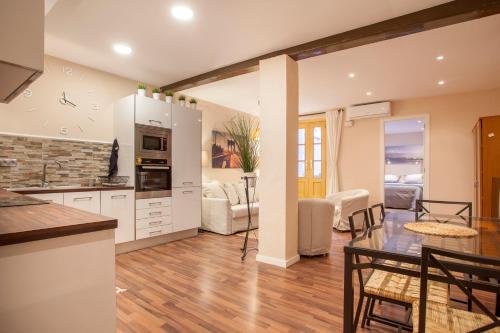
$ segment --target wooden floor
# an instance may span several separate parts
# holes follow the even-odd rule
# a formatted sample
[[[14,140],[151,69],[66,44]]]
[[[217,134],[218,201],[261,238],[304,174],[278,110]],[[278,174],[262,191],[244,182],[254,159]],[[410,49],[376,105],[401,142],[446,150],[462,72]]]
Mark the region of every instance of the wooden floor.
[[[341,332],[343,312],[343,258],[342,247],[350,237],[347,233],[333,233],[332,249],[328,257],[302,258],[300,262],[285,270],[255,261],[255,252],[250,253],[245,263],[241,263],[239,256],[243,238],[236,236],[222,236],[204,232],[197,237],[117,256],[117,287],[127,290],[117,295],[117,332],[300,332]],[[384,313],[401,317],[403,313],[399,307],[383,304],[380,308]],[[357,332],[391,332],[396,330],[372,322],[371,328]],[[250,240],[250,245],[255,246],[256,240]]]

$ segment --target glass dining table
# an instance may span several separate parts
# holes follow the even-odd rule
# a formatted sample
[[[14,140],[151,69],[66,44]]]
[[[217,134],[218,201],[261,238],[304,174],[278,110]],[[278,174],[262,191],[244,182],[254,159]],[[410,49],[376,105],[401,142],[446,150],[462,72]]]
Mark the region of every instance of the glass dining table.
[[[370,227],[344,247],[344,320],[343,329],[344,333],[350,333],[356,330],[353,324],[354,310],[354,289],[353,274],[356,269],[376,269],[418,277],[420,276],[419,267],[421,260],[422,246],[429,246],[442,248],[446,250],[456,251],[482,257],[500,258],[500,219],[473,217],[469,222],[469,217],[429,214],[423,216],[417,221],[424,221],[455,224],[467,227],[470,223],[471,227],[477,231],[477,236],[459,238],[427,235],[408,230],[403,226],[407,223],[415,222],[415,213],[405,211],[401,212],[391,211],[386,214],[383,223]],[[472,268],[470,262],[462,262],[458,260],[449,263],[455,272],[472,273],[482,276],[488,276],[479,273],[490,274],[492,267],[478,264]],[[357,263],[353,261],[356,256],[366,256],[371,260]],[[400,265],[403,263],[414,265]]]

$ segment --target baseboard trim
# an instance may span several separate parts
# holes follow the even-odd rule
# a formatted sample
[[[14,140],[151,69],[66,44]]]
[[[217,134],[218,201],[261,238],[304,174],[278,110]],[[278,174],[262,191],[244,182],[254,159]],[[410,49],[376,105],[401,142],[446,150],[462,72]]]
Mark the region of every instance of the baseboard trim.
[[[256,261],[276,266],[283,268],[287,268],[300,261],[300,255],[298,254],[292,257],[285,260],[286,259],[281,259],[273,257],[265,256],[258,254],[256,257]]]
[[[163,244],[187,238],[193,237],[198,235],[198,228],[186,230],[159,236],[128,242],[126,243],[116,244],[115,249],[115,254],[121,254],[142,249]]]

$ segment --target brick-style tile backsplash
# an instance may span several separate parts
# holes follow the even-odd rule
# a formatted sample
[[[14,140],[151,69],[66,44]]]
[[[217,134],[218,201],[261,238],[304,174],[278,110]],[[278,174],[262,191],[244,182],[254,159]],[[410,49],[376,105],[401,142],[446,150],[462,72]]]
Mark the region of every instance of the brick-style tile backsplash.
[[[17,136],[0,135],[0,158],[10,158],[17,159],[17,166],[0,166],[0,188],[5,188],[23,185],[32,186],[39,186],[42,175],[43,164],[47,162],[47,179],[51,184],[58,185],[72,184],[87,185],[99,175],[107,175],[110,155],[112,145],[107,143],[99,143],[52,139]],[[62,168],[59,167],[55,160],[62,162]]]

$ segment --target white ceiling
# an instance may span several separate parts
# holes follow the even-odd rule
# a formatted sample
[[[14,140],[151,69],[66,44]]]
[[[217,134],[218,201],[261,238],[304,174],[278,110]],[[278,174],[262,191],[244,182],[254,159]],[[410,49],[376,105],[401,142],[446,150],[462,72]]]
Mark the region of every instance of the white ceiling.
[[[299,61],[299,111],[303,114],[356,104],[385,100],[394,100],[466,92],[500,87],[500,14],[484,18],[412,35],[320,56]],[[186,94],[234,109],[255,114],[259,113],[258,100],[258,72],[252,73],[216,82],[184,91]],[[444,60],[436,61],[437,55],[444,55]],[[352,72],[356,74],[355,79],[347,76]],[[445,84],[441,86],[436,83],[440,80],[444,80]],[[371,97],[366,95],[366,91],[372,91]]]
[[[54,56],[144,82],[157,85],[170,83],[269,52],[374,23],[447,2],[442,0],[308,0],[251,0],[150,0],[146,1],[128,0],[60,0],[54,5],[54,0],[47,0],[53,7],[46,16],[45,41],[46,53]],[[188,22],[176,21],[170,14],[170,8],[175,4],[189,5],[194,11],[193,21]],[[112,51],[112,43],[126,43],[134,50],[130,56],[120,56]]]

